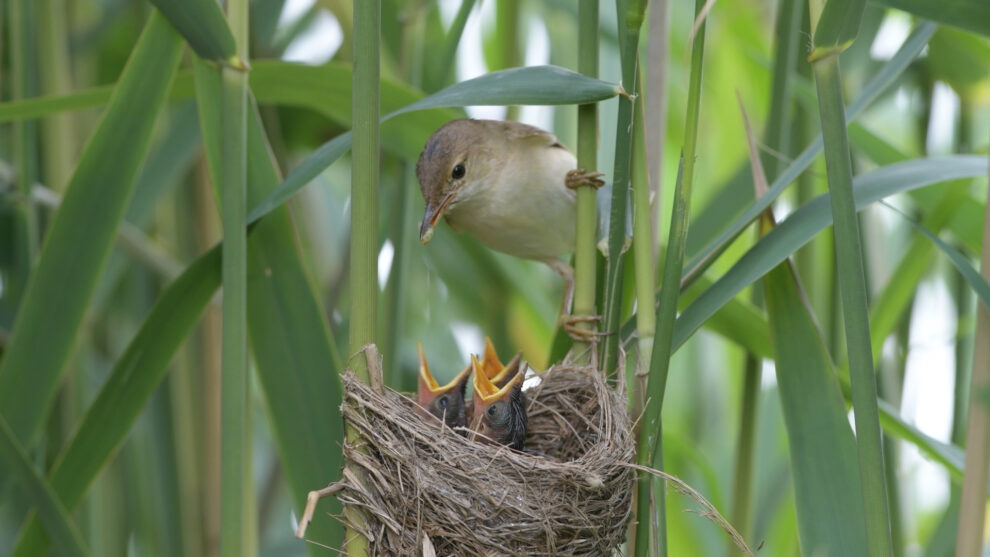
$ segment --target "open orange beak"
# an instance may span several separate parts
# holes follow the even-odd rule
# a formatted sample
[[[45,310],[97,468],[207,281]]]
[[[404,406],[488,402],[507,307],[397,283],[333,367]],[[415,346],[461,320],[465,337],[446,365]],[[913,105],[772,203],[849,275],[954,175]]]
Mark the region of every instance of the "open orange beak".
[[[521,356],[521,351],[505,366],[501,363],[495,350],[490,338],[486,336],[485,341],[485,352],[481,363],[484,374],[497,388],[503,386],[520,370]]]
[[[468,366],[446,385],[440,386],[430,372],[421,343],[417,343],[419,355],[419,371],[417,401],[424,408],[428,408],[434,399],[441,395],[452,391],[460,385],[471,371],[472,367]]]
[[[472,354],[472,366],[474,373],[473,420],[472,429],[477,430],[486,409],[492,404],[509,396],[512,391],[522,380],[524,374],[517,371],[503,386],[499,387],[486,375],[482,363],[478,361],[477,357]]]
[[[421,243],[425,244],[429,242],[433,235],[435,226],[457,194],[458,189],[451,189],[438,205],[430,203],[427,205],[424,217],[420,225],[420,239]]]

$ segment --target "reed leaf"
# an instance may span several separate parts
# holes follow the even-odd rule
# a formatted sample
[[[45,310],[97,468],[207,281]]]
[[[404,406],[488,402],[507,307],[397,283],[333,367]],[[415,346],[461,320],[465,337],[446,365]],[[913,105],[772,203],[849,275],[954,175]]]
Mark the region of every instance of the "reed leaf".
[[[179,36],[159,13],[154,12],[123,73],[108,107],[79,160],[62,203],[50,227],[38,262],[24,298],[0,367],[0,410],[18,439],[30,448],[48,410],[76,339],[85,311],[112,247],[115,233],[124,213],[149,143],[155,120],[164,102],[172,76],[178,64],[182,44]],[[21,395],[31,391],[31,398]],[[66,277],[73,277],[67,285]]]
[[[234,37],[221,10],[220,4],[213,0],[150,0],[154,4],[190,45],[200,58],[240,68],[244,68],[244,63],[237,55]]]
[[[29,495],[31,502],[38,512],[45,529],[51,537],[55,547],[60,555],[74,556],[82,556],[87,554],[83,541],[71,520],[68,512],[55,495],[50,487],[34,468],[23,448],[17,440],[4,419],[0,416],[0,458],[6,461],[7,467],[18,481],[17,485]]]
[[[772,354],[767,323],[763,313],[751,303],[734,297],[704,321],[701,326],[721,336],[760,358],[771,358]],[[678,310],[682,311],[689,306],[715,282],[707,277],[701,277],[681,295],[678,301]],[[621,333],[626,351],[630,349],[629,344],[635,333],[635,321],[631,319],[624,323]],[[678,337],[680,343],[687,339]],[[674,348],[679,348],[681,344],[676,344]]]
[[[866,4],[865,0],[827,0],[813,35],[813,47],[808,59],[814,61],[832,54],[838,54],[850,46],[857,36]]]
[[[764,275],[823,230],[832,224],[832,218],[828,210],[829,194],[823,194],[790,215],[750,249],[724,274],[694,302],[681,312],[674,335],[674,348],[678,348],[715,312],[750,284]],[[855,204],[859,210],[886,197],[902,192],[950,180],[980,176],[987,170],[987,162],[981,157],[957,155],[944,157],[924,158],[886,166],[856,177],[854,181]]]
[[[865,555],[867,546],[863,508],[860,502],[860,481],[856,464],[856,444],[846,416],[846,410],[822,339],[800,290],[794,269],[785,260],[763,278],[763,288],[773,343],[777,382],[788,438],[802,553],[808,555]]]
[[[58,456],[48,475],[53,492],[67,509],[73,509],[78,505],[89,486],[123,441],[165,375],[174,353],[196,323],[206,305],[220,286],[221,251],[216,247],[199,257],[160,296],[125,351],[117,361],[93,403],[89,406],[70,442]],[[46,532],[36,517],[21,529],[11,557],[41,555],[47,546]]]
[[[675,184],[674,203],[670,220],[668,242],[662,275],[662,285],[655,321],[656,325],[645,395],[645,407],[637,441],[637,464],[663,470],[662,424],[661,419],[671,359],[674,351],[673,340],[680,290],[680,281],[685,255],[692,190],[694,181],[706,31],[707,25],[704,12],[705,0],[695,0],[695,16],[702,19],[693,38],[688,98],[685,116],[685,133],[678,178]],[[641,474],[637,486],[637,515],[641,520],[650,513],[651,501],[655,504],[661,517],[657,536],[660,555],[667,555],[666,526],[664,516],[666,501],[664,494],[665,485],[654,486],[652,479]],[[638,528],[636,534],[636,556],[646,555],[650,537],[650,528]],[[649,232],[649,226],[645,231],[641,229],[636,233]]]
[[[986,36],[990,36],[990,4],[979,0],[941,0],[937,2],[931,2],[927,0],[870,0],[875,4],[904,11],[933,22],[952,26]]]
[[[950,262],[959,272],[970,287],[975,293],[987,311],[990,311],[990,285],[973,266],[970,262],[969,258],[950,245],[945,242],[934,233],[921,223],[911,218],[899,210],[884,202],[884,205],[900,216],[935,245],[941,251],[947,256]]]
[[[823,143],[820,137],[795,158],[770,185],[768,192],[751,205],[714,239],[706,244],[686,266],[687,270],[681,280],[689,283],[696,279],[728,246],[751,223],[792,183],[811,165],[823,148]],[[866,108],[903,73],[935,33],[936,24],[924,23],[917,27],[901,46],[898,51],[870,80],[864,87],[857,98],[847,107],[845,114],[847,122],[859,117]],[[748,179],[731,182],[734,189],[744,188],[748,199],[753,183]],[[737,205],[736,197],[723,191],[715,199],[724,198]],[[724,222],[727,215],[719,215],[713,222]]]
[[[834,232],[838,281],[852,385],[852,395],[862,491],[862,503],[865,510],[869,555],[876,557],[888,556],[893,554],[889,506],[884,472],[884,460],[878,413],[876,376],[870,341],[867,295],[862,246],[854,199],[851,155],[846,128],[838,54],[823,57],[813,63],[823,137]]]

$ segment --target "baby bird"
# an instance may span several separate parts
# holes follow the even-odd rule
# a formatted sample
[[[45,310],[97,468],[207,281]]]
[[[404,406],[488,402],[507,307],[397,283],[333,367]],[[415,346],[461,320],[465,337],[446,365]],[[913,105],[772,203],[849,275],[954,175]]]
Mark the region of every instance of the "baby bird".
[[[439,386],[430,372],[421,343],[417,343],[419,354],[419,371],[417,401],[419,405],[418,411],[423,417],[440,421],[452,428],[461,427],[466,427],[468,423],[465,399],[465,389],[472,369],[470,365],[465,368],[452,380],[444,386]]]
[[[526,399],[521,387],[525,371],[519,367],[500,389],[487,376],[477,357],[472,355],[472,367],[474,371],[474,389],[471,427],[474,432],[473,438],[488,443],[506,445],[515,450],[522,450],[527,430]]]

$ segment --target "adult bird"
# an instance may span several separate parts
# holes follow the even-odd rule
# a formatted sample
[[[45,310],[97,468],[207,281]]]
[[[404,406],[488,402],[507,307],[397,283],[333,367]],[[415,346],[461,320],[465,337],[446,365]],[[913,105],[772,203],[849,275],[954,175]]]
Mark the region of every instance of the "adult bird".
[[[420,226],[420,241],[426,244],[442,216],[455,231],[467,232],[492,249],[518,257],[542,261],[565,279],[565,296],[560,322],[571,336],[581,340],[591,340],[590,333],[576,326],[578,322],[590,320],[566,316],[573,285],[573,268],[559,257],[574,252],[576,188],[581,185],[602,186],[601,173],[577,169],[576,159],[552,134],[539,128],[517,122],[486,120],[458,119],[443,125],[430,137],[417,163],[417,175],[426,205],[425,214]]]
[[[476,356],[472,355],[472,367],[474,371],[474,389],[471,428],[474,432],[472,438],[488,443],[506,445],[515,450],[522,450],[527,430],[526,397],[522,390],[522,381],[525,374],[523,368],[518,368],[516,373],[500,389],[488,378]]]
[[[468,366],[447,384],[440,386],[431,373],[421,344],[417,343],[419,355],[419,372],[417,401],[419,405],[418,411],[423,417],[441,422],[452,428],[459,427],[466,427],[468,423],[465,398],[465,392],[472,366]]]

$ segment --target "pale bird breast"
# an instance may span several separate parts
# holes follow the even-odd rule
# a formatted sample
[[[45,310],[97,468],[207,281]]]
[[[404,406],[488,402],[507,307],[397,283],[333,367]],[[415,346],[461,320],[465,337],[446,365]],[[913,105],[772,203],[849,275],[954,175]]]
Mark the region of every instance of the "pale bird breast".
[[[573,251],[575,195],[565,184],[566,173],[575,168],[576,160],[566,149],[546,147],[537,161],[530,160],[535,152],[531,150],[518,149],[499,166],[494,166],[487,175],[465,186],[459,196],[457,206],[448,212],[448,221],[454,229],[470,233],[491,248],[520,257],[535,259],[554,257]]]

